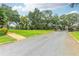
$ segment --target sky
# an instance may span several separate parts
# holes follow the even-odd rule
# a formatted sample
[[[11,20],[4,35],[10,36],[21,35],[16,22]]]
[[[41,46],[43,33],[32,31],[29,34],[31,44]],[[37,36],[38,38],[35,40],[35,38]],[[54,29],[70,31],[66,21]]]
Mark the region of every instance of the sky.
[[[78,3],[79,1],[79,0],[0,0],[0,3]]]
[[[53,14],[56,14],[60,16],[61,15],[69,13],[74,13],[72,12],[77,13],[79,13],[79,6],[77,6],[73,8],[70,7],[68,3],[7,3],[5,4],[11,7],[12,7],[13,10],[17,10],[18,11],[20,15],[25,16],[23,15],[28,15],[29,11],[33,11],[36,7],[37,8],[41,11],[46,10],[52,10]]]

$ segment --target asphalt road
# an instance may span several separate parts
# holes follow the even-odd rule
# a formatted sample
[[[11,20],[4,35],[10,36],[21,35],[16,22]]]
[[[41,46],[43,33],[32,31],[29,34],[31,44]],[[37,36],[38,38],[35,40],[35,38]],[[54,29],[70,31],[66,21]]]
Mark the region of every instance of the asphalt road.
[[[67,46],[66,42],[68,35],[68,33],[64,31],[60,32],[52,32],[48,34],[44,35],[31,37],[25,40],[17,42],[4,45],[1,45],[0,48],[0,56],[58,56],[69,55],[65,52],[67,51],[71,51],[72,50],[68,50],[68,46]]]

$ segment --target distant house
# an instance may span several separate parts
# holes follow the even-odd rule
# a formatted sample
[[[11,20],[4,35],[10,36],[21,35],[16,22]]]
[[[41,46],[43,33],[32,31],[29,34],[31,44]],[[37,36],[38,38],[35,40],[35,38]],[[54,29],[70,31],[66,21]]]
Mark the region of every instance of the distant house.
[[[15,28],[17,24],[14,22],[10,22],[9,24],[9,28],[14,29]]]

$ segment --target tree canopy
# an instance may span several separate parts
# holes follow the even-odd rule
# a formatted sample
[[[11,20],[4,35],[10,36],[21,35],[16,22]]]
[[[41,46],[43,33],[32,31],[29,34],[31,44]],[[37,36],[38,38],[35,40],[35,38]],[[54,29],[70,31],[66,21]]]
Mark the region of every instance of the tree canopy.
[[[79,30],[79,14],[78,13],[74,13],[66,14],[59,16],[56,14],[55,16],[51,10],[45,10],[41,11],[37,8],[34,9],[34,11],[29,11],[28,15],[24,16],[19,15],[18,11],[16,10],[12,10],[12,8],[4,4],[3,3],[0,7],[0,23],[1,27],[0,25],[1,28],[5,26],[3,25],[8,25],[5,27],[10,28],[9,25],[14,22],[16,23],[15,29],[19,29],[30,30],[47,30],[51,29],[58,30],[69,30],[70,31],[75,30]]]

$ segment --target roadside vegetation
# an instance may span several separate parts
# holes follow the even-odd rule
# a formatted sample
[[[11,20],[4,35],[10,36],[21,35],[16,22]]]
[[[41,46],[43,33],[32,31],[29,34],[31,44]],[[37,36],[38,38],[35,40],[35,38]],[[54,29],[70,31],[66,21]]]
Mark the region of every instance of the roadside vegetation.
[[[1,4],[0,7],[0,39],[2,43],[7,42],[5,43],[15,41],[15,38],[13,41],[13,38],[12,38],[8,36],[7,37],[7,32],[12,32],[23,36],[28,37],[36,35],[45,34],[53,30],[58,31],[58,30],[65,31],[63,30],[74,31],[79,31],[79,13],[76,13],[64,14],[60,16],[59,17],[56,13],[55,16],[51,10],[45,10],[41,11],[37,8],[34,9],[34,11],[29,11],[28,15],[22,16],[19,14],[17,10],[14,10],[10,7],[5,4]],[[70,6],[73,8],[77,6],[73,6],[76,4],[70,4],[69,6]],[[11,26],[12,25],[14,26]]]
[[[9,32],[15,33],[23,36],[28,37],[37,35],[46,34],[54,30],[9,30]]]
[[[13,39],[13,38],[8,36],[7,34],[6,36],[7,29],[6,28],[2,28],[1,30],[0,28],[0,44],[2,44],[11,43],[15,41],[15,39]]]
[[[16,40],[11,37],[7,36],[8,35],[3,35],[1,36],[0,37],[0,44],[5,44],[15,42]]]
[[[21,35],[25,37],[29,37],[33,36],[38,35],[46,34],[52,31],[53,30],[8,30],[8,32],[15,33]],[[5,34],[6,30],[7,29],[0,29],[0,44],[2,44],[11,43],[16,41],[17,40]]]
[[[34,9],[34,11],[29,11],[28,15],[22,16],[19,14],[17,10],[13,10],[12,8],[4,4],[1,4],[0,9],[0,28],[14,29],[17,30],[63,30],[74,31],[79,30],[79,14],[78,13],[74,13],[64,14],[60,16],[56,15],[58,14],[52,14],[54,13],[50,10],[45,10],[41,11],[37,8]],[[13,25],[15,26],[10,26]]]
[[[74,39],[78,41],[79,41],[79,31],[74,31],[76,32],[70,32],[70,34],[72,37]]]

